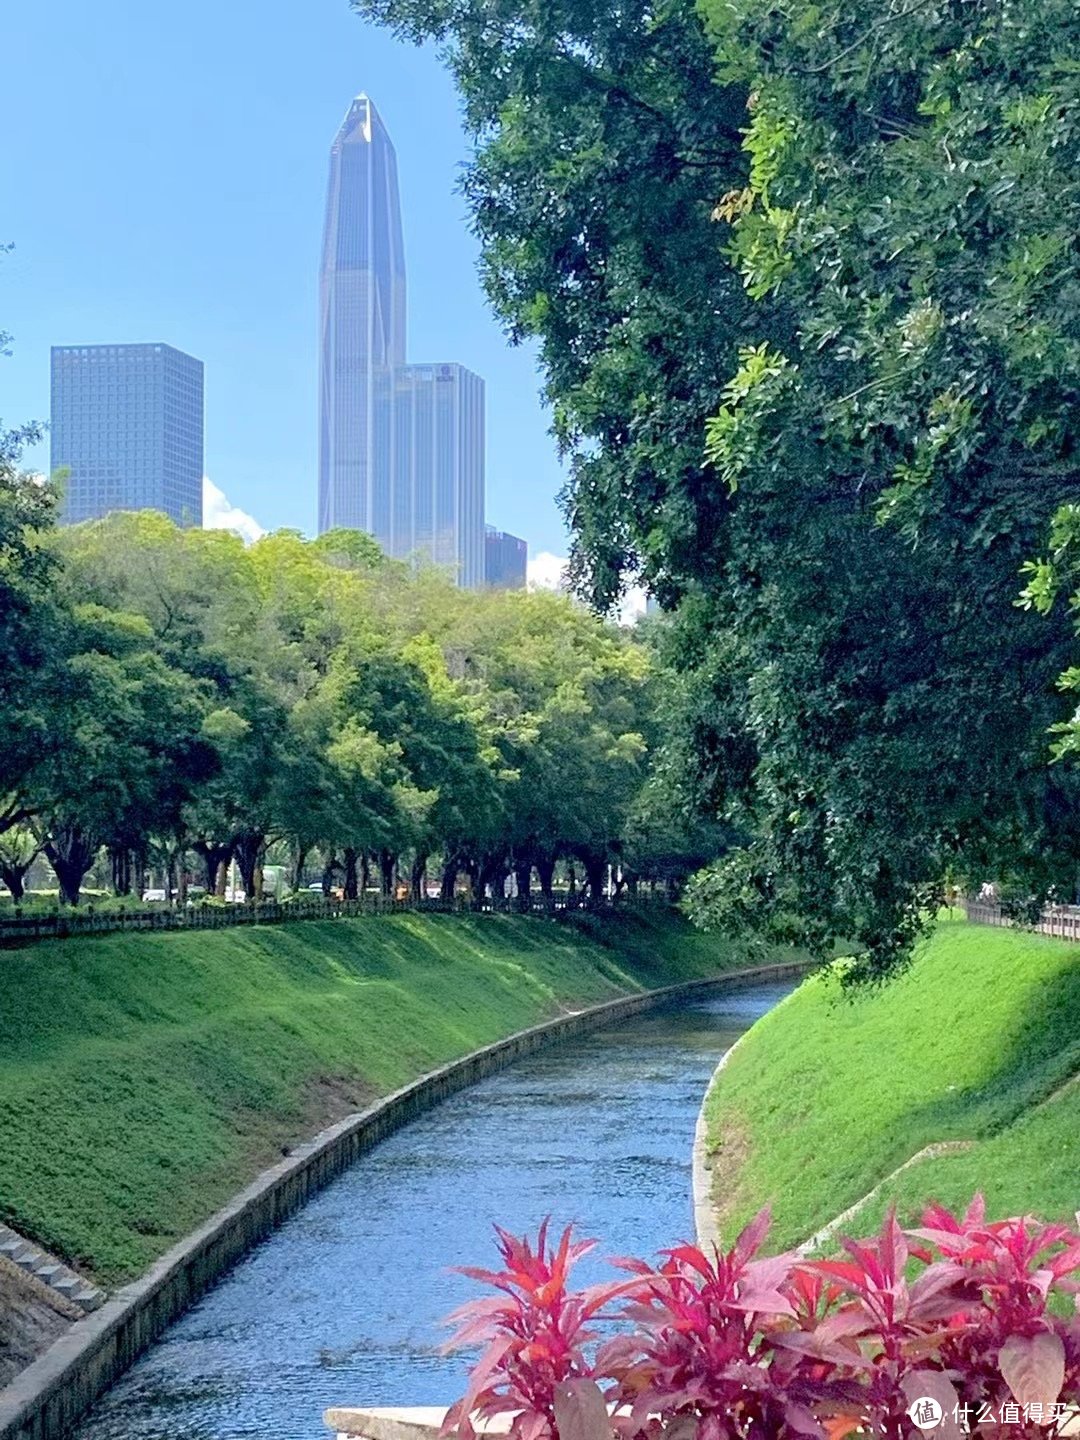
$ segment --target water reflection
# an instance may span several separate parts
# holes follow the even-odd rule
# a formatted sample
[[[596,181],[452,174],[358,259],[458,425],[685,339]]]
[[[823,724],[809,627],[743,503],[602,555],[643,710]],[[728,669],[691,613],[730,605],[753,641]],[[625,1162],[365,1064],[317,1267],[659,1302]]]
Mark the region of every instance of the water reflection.
[[[77,1433],[80,1440],[327,1440],[320,1415],[331,1404],[441,1404],[459,1394],[464,1358],[438,1356],[442,1317],[476,1289],[447,1267],[492,1260],[491,1223],[519,1231],[534,1228],[546,1213],[603,1240],[603,1254],[648,1253],[691,1234],[690,1151],[696,1115],[707,1079],[725,1048],[790,987],[769,986],[639,1018],[534,1057],[454,1097],[384,1142],[258,1248],[174,1327],[108,1394]],[[586,1281],[608,1273],[600,1257],[589,1256],[576,1273]]]

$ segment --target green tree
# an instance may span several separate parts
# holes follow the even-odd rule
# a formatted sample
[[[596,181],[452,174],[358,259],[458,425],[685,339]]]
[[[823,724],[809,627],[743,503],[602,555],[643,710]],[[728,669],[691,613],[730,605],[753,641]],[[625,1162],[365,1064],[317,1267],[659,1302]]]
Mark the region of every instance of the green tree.
[[[102,846],[148,834],[146,827],[175,793],[179,776],[187,769],[192,783],[207,762],[200,745],[202,708],[198,694],[185,675],[168,668],[154,650],[151,630],[142,617],[116,613],[92,604],[78,604],[65,619],[60,638],[65,661],[50,668],[45,699],[50,721],[22,795],[41,846],[56,874],[64,902],[78,905],[83,879]]]
[[[1063,0],[1009,0],[993,7],[928,0],[868,18],[837,0],[777,7],[759,0],[647,8],[440,0],[365,0],[358,8],[409,36],[442,42],[478,146],[465,183],[482,243],[489,294],[514,335],[538,336],[555,422],[575,461],[567,511],[576,531],[575,574],[602,605],[639,569],[669,608],[679,602],[682,655],[695,692],[694,784],[736,843],[693,891],[701,919],[799,938],[825,952],[841,936],[863,950],[854,979],[890,974],[934,911],[946,869],[965,877],[1005,876],[1031,894],[1071,882],[1077,861],[1076,783],[1047,764],[1046,729],[1064,714],[1054,681],[1069,659],[1068,625],[1058,616],[1045,626],[1014,606],[1018,575],[1054,509],[1076,496],[1077,343],[1076,268],[1077,12]]]
[[[41,439],[38,427],[28,426],[0,433],[0,725],[5,739],[0,751],[0,834],[27,819],[21,789],[50,724],[41,683],[53,659],[55,640],[51,587],[57,563],[45,539],[55,520],[56,497],[53,489],[19,468],[24,447]]]
[[[616,857],[626,817],[645,770],[648,660],[641,647],[567,598],[545,592],[489,594],[462,608],[452,628],[440,637],[452,671],[482,700],[490,733],[501,757],[504,819],[497,837],[472,855],[469,866],[476,885],[500,881],[509,868],[517,871],[519,888],[523,890],[534,867],[547,894],[558,857],[573,854],[583,863],[595,894],[603,887],[608,861]]]
[[[1024,0],[993,7],[922,3],[869,20],[840,5],[797,4],[780,15],[754,0],[707,4],[724,78],[747,88],[749,180],[719,207],[731,237],[731,257],[759,306],[756,332],[709,428],[707,454],[733,507],[725,607],[747,649],[743,683],[734,683],[756,744],[754,844],[701,883],[704,913],[756,910],[767,917],[795,904],[826,940],[847,932],[866,945],[865,974],[887,973],[936,906],[946,867],[967,878],[1006,877],[1031,895],[1072,888],[1076,867],[1077,784],[1047,767],[1046,731],[1062,711],[1053,687],[1068,637],[1060,620],[1040,631],[1014,605],[1017,573],[1055,507],[1078,493],[1077,423],[1080,293],[1075,271],[1077,193],[1068,156],[1079,138],[1075,7]]]

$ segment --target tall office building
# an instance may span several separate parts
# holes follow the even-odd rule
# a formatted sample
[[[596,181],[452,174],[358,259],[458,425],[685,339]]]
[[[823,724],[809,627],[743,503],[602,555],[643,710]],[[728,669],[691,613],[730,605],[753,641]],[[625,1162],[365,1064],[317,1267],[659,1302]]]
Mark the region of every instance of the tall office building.
[[[66,524],[99,517],[116,510],[155,509],[163,511],[181,525],[201,526],[203,465],[203,363],[163,343],[53,347],[51,354],[51,467],[69,470],[60,519]]]
[[[490,588],[505,589],[520,589],[526,587],[528,546],[525,540],[487,524],[485,535],[485,582]]]
[[[482,379],[458,364],[406,364],[406,279],[396,157],[384,124],[370,99],[361,94],[352,104],[332,147],[320,285],[319,533],[338,527],[362,529],[373,535],[388,554],[402,559],[422,555],[452,569],[459,584],[474,587],[484,584],[484,388]]]

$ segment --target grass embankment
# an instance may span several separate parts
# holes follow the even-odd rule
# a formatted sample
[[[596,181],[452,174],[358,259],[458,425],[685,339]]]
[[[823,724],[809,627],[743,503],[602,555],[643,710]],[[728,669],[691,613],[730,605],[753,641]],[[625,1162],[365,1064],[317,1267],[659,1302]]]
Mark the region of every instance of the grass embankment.
[[[893,1200],[903,1220],[914,1219],[929,1197],[962,1206],[980,1189],[996,1217],[1025,1212],[1072,1220],[1080,1201],[1080,1085],[1067,1083],[1080,1071],[1080,947],[1044,937],[952,921],[941,924],[907,973],[881,990],[847,1001],[833,975],[817,974],[756,1025],[734,1052],[707,1101],[716,1209],[725,1235],[768,1202],[774,1209],[773,1248],[800,1244],[851,1206],[920,1150],[939,1141],[975,1141],[970,1149],[919,1162],[890,1184],[844,1231],[869,1234]]]
[[[439,1064],[565,1010],[731,967],[739,962],[733,948],[665,912],[555,921],[523,917],[410,915],[205,932],[106,936],[50,942],[0,954],[0,1217],[110,1285],[134,1275],[298,1140]]]

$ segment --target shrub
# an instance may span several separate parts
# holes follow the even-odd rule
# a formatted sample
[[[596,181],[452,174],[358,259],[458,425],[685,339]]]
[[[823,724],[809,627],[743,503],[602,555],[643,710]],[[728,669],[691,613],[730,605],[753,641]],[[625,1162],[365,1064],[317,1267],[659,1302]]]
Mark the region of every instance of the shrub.
[[[449,1411],[445,1425],[472,1440],[472,1417],[510,1414],[512,1440],[750,1440],[839,1440],[857,1434],[900,1438],[920,1433],[911,1414],[920,1399],[941,1407],[937,1436],[973,1434],[1024,1439],[1060,1435],[1080,1397],[1080,1332],[1074,1275],[1080,1267],[1080,1233],[1025,1217],[988,1223],[980,1196],[961,1218],[932,1205],[917,1229],[905,1232],[891,1213],[873,1239],[843,1241],[843,1258],[760,1257],[770,1218],[763,1210],[727,1252],[682,1245],[664,1252],[656,1268],[634,1258],[615,1262],[630,1278],[578,1292],[568,1288],[569,1271],[594,1242],[573,1242],[569,1230],[551,1247],[544,1224],[535,1243],[497,1231],[503,1269],[464,1271],[502,1294],[466,1304],[451,1318],[459,1326],[450,1346],[487,1342],[464,1397]],[[597,1344],[597,1324],[620,1321],[622,1331]]]
[[[445,1426],[472,1440],[474,1415],[484,1418],[507,1412],[515,1413],[514,1433],[518,1440],[544,1440],[557,1436],[556,1395],[559,1386],[596,1376],[583,1348],[597,1337],[588,1327],[601,1309],[626,1287],[615,1283],[575,1292],[568,1288],[569,1273],[580,1257],[595,1247],[595,1241],[571,1242],[571,1228],[565,1229],[557,1246],[547,1245],[547,1220],[540,1227],[535,1250],[527,1238],[518,1239],[496,1226],[497,1241],[504,1265],[501,1271],[465,1268],[461,1272],[502,1292],[502,1296],[467,1303],[448,1318],[459,1327],[446,1348],[456,1348],[486,1339],[487,1347],[480,1362],[472,1369],[467,1394],[448,1412]]]

